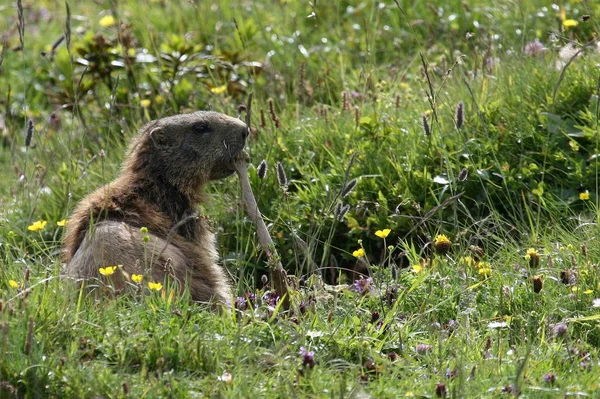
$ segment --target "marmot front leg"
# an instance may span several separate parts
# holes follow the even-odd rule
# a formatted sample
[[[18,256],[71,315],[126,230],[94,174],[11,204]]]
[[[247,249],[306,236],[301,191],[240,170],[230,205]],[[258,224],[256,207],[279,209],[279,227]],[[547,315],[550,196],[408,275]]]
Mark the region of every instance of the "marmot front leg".
[[[121,222],[113,221],[104,221],[96,224],[87,234],[68,265],[67,269],[69,275],[78,279],[98,279],[109,282],[112,287],[119,291],[127,287],[126,275],[141,274],[145,276],[146,281],[162,282],[167,274],[175,279],[182,289],[189,283],[193,299],[197,301],[208,301],[212,299],[226,301],[230,298],[224,297],[225,293],[215,292],[215,287],[211,287],[200,273],[193,273],[194,268],[187,264],[189,262],[181,249],[161,238],[149,233],[141,233],[139,229]],[[99,268],[118,265],[122,268],[109,277],[100,275]],[[149,236],[145,243],[144,239],[145,235]]]

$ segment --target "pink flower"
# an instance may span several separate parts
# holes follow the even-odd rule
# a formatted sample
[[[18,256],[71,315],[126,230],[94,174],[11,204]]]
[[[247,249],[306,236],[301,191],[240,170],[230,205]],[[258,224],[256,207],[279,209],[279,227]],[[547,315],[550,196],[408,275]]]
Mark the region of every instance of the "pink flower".
[[[535,40],[526,44],[524,49],[524,53],[531,56],[537,56],[543,54],[548,49],[537,39],[535,39]]]

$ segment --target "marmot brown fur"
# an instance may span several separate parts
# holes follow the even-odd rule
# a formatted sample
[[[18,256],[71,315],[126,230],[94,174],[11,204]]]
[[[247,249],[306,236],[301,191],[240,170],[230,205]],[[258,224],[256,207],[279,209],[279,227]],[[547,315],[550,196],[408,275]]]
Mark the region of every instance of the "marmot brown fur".
[[[163,118],[147,124],[131,142],[121,175],[112,182],[87,196],[79,203],[68,222],[65,237],[65,249],[68,274],[82,280],[101,278],[99,268],[120,265],[119,270],[109,277],[110,284],[117,290],[126,287],[132,274],[144,274],[144,281],[163,282],[166,274],[183,286],[189,286],[192,300],[229,302],[231,296],[229,279],[219,265],[214,237],[204,220],[197,217],[196,206],[203,201],[202,186],[210,181],[226,177],[234,173],[233,162],[243,149],[249,128],[242,121],[216,112],[199,111],[194,113]],[[147,228],[147,234],[140,231],[141,227]]]

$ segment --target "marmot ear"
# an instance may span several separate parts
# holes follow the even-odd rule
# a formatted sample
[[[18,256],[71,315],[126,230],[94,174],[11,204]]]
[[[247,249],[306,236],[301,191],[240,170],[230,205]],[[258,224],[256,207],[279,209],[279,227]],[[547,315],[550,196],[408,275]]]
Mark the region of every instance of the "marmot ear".
[[[159,127],[154,127],[148,134],[153,143],[158,147],[163,147],[167,145],[167,139],[164,134],[163,130]]]

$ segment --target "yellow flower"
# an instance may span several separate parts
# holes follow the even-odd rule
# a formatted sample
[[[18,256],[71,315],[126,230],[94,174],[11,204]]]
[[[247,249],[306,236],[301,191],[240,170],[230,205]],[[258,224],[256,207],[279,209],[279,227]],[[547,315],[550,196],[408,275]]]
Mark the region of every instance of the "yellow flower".
[[[531,257],[532,256],[539,256],[536,249],[534,248],[528,248],[526,252],[526,255]]]
[[[589,200],[590,197],[589,192],[590,191],[585,190],[587,191],[579,193],[579,199],[583,201]]]
[[[412,271],[416,273],[421,273],[424,269],[422,265],[413,265],[412,267]]]
[[[359,258],[365,255],[365,250],[362,248],[356,249],[358,250],[353,251],[352,255],[357,258]]]
[[[138,284],[142,282],[143,278],[143,275],[139,274],[132,274],[131,279],[134,282]]]
[[[452,244],[451,243],[447,236],[442,234],[443,235],[437,235],[433,243],[434,248],[437,253],[441,255],[445,255],[450,249]]]
[[[353,251],[352,255],[357,258],[358,258],[362,257],[366,255],[366,250],[365,252],[364,248],[360,248],[354,251]]]
[[[480,262],[478,272],[480,276],[486,278],[490,276],[492,272],[491,266],[489,262]]]
[[[115,25],[117,23],[116,22],[115,18],[111,15],[106,15],[100,19],[99,24],[102,27],[110,27]]]
[[[528,248],[526,252],[525,258],[529,263],[530,267],[534,268],[539,266],[540,260],[540,255],[535,248]]]
[[[20,288],[21,286],[22,285],[14,280],[9,280],[9,284],[11,288],[16,289]]]
[[[589,295],[593,293],[594,291],[590,289],[586,289],[588,290],[583,291],[584,294]]]
[[[56,222],[56,225],[60,227],[62,227],[66,226],[67,222],[66,218],[61,220]]]
[[[146,99],[140,101],[140,106],[143,108],[148,108],[150,106],[151,102],[150,100]]]
[[[469,266],[477,266],[477,262],[475,262],[473,258],[470,256],[466,256],[461,258],[461,262]]]
[[[164,102],[164,98],[160,95],[157,95],[154,99],[156,104],[162,104]]]
[[[224,93],[227,89],[227,85],[226,84],[224,85],[210,88],[210,91],[214,94],[220,94]]]
[[[148,282],[148,287],[152,290],[156,291],[160,291],[163,287],[162,283],[158,282],[154,283],[155,282]]]
[[[108,266],[104,268],[99,268],[99,271],[101,275],[106,276],[111,276],[116,271],[118,267],[116,266]]]
[[[563,26],[566,28],[574,27],[578,25],[578,21],[573,19],[567,19],[563,21]]]
[[[391,230],[392,229],[385,229],[383,230],[377,230],[375,233],[376,236],[380,238],[385,238],[390,234]]]
[[[45,228],[47,221],[46,221],[39,220],[32,224],[33,225],[28,226],[28,230],[33,231],[39,231]]]

